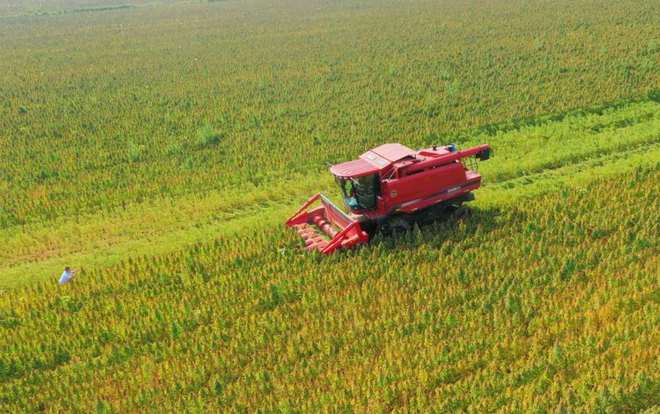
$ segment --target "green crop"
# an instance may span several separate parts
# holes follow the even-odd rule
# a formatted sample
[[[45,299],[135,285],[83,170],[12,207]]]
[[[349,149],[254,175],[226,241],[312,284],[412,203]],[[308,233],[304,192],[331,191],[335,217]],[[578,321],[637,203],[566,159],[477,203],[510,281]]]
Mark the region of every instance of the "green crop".
[[[100,403],[114,411],[217,409],[325,411],[340,408],[362,411],[407,410],[534,411],[562,406],[591,412],[600,409],[635,411],[652,406],[657,395],[657,303],[648,299],[657,294],[657,223],[651,219],[658,210],[656,169],[621,175],[580,188],[512,204],[475,210],[468,220],[425,227],[397,240],[380,240],[365,248],[323,259],[304,253],[298,238],[281,227],[253,232],[250,236],[221,238],[161,257],[133,259],[106,270],[90,272],[70,286],[33,285],[0,299],[0,394],[9,411],[28,410],[38,405],[50,411],[93,411]]]
[[[136,253],[162,254],[190,243],[206,240],[227,232],[240,233],[241,227],[260,227],[278,225],[308,197],[319,190],[338,196],[332,178],[325,168],[306,177],[294,177],[260,186],[246,183],[232,190],[211,190],[198,194],[146,201],[122,210],[75,216],[14,227],[0,237],[4,250],[0,250],[0,285],[24,284],[48,275],[50,269],[63,267],[69,263],[80,263],[87,267],[111,264]],[[461,133],[449,138],[463,146],[488,142],[494,149],[496,158],[479,166],[485,181],[484,188],[478,191],[476,206],[496,204],[525,196],[547,192],[549,188],[582,183],[599,176],[620,173],[642,165],[656,166],[660,159],[658,144],[660,132],[660,105],[653,100],[612,105],[583,113],[566,114],[562,117],[538,117],[516,126],[502,125]]]
[[[644,98],[660,88],[657,48],[648,43],[657,36],[658,8],[651,2],[625,1],[610,5],[564,2],[553,4],[501,1],[467,10],[466,4],[417,1],[410,5],[378,0],[353,7],[298,0],[281,7],[235,2],[201,3],[134,8],[83,14],[73,13],[47,17],[6,17],[0,27],[3,48],[0,122],[0,229],[73,215],[121,211],[130,205],[186,195],[256,186],[262,188],[282,181],[324,172],[327,164],[347,159],[385,140],[416,146],[448,140],[453,133],[485,125],[503,126],[513,118],[523,125],[526,118],[569,111],[630,98]]]
[[[577,412],[594,413],[655,411],[658,406],[658,198],[660,123],[657,4],[646,1],[489,1],[299,0],[283,1],[10,0],[0,7],[0,412]],[[496,156],[478,166],[485,180],[466,218],[426,225],[398,238],[378,237],[368,245],[326,257],[304,251],[301,240],[282,223],[304,200],[319,190],[340,200],[327,165],[350,159],[384,142],[400,142],[413,148],[454,142],[462,147],[489,142]],[[65,265],[81,270],[75,282],[58,287],[55,280]]]

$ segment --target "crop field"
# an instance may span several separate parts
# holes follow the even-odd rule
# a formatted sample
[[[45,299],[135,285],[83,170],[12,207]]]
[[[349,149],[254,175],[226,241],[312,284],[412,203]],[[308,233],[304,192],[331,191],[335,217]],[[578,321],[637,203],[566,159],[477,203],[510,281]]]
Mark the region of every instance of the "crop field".
[[[646,1],[431,1],[419,0],[265,1],[11,0],[0,6],[0,412],[518,412],[653,413],[660,409],[660,274],[658,270],[660,123],[660,4]],[[340,202],[339,192],[327,168],[387,141],[416,148],[453,142],[462,147],[489,142],[496,155],[478,167],[485,180],[466,217],[422,226],[397,237],[379,237],[367,246],[326,257],[304,252],[300,238],[282,224],[308,197],[320,190]],[[55,282],[65,265],[81,270],[75,282],[60,287]]]

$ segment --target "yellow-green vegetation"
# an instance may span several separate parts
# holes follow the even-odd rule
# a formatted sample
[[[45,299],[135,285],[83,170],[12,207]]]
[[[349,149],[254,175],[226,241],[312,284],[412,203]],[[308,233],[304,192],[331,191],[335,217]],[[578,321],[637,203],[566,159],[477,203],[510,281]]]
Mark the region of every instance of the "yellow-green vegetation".
[[[290,178],[260,186],[246,184],[231,190],[213,190],[170,199],[155,199],[124,209],[26,224],[0,235],[0,242],[5,248],[0,254],[0,285],[16,286],[42,279],[68,263],[80,263],[86,268],[115,263],[129,255],[138,253],[161,254],[175,249],[183,244],[206,240],[221,234],[240,232],[242,228],[280,225],[309,195],[321,190],[332,193],[335,185],[325,169],[303,178]],[[562,185],[588,181],[598,176],[616,174],[641,165],[655,165],[659,162],[660,104],[653,101],[641,101],[615,105],[556,117],[540,117],[518,126],[499,125],[472,131],[450,138],[466,146],[486,142],[492,145],[497,155],[496,161],[481,164],[480,168],[486,182],[474,206],[493,205],[520,195],[521,186],[529,193],[534,188],[537,194]]]
[[[292,0],[282,1],[13,0],[0,6],[0,412],[506,412],[653,412],[660,406],[658,308],[658,188],[660,153],[659,6],[651,1],[497,1]],[[314,191],[337,193],[326,167],[386,141],[417,147],[453,142],[461,146],[490,142],[496,157],[479,166],[485,180],[467,218],[421,227],[400,238],[378,238],[370,245],[329,257],[306,254],[298,237],[282,223]],[[82,269],[77,280],[63,287],[54,283],[65,264]]]
[[[631,173],[601,180],[584,187],[478,210],[467,220],[422,228],[399,240],[384,240],[356,251],[323,259],[300,252],[298,239],[281,227],[253,232],[249,236],[220,238],[163,257],[134,259],[106,270],[90,272],[85,279],[61,290],[42,283],[1,299],[0,401],[12,412],[39,407],[54,411],[89,411],[97,408],[119,412],[166,409],[174,411],[228,409],[317,412],[339,410],[379,411],[394,410],[504,412],[579,408],[587,412],[636,412],[657,403],[658,330],[657,222],[649,219],[658,213],[658,170],[639,169]]]
[[[92,14],[7,19],[0,27],[2,44],[0,104],[1,228],[83,213],[113,211],[137,203],[184,194],[258,186],[324,171],[326,163],[341,161],[385,140],[416,146],[474,127],[607,104],[624,98],[643,97],[659,88],[657,25],[660,13],[652,1],[581,4],[512,1],[480,2],[474,8],[460,2],[400,4],[394,1],[340,2],[334,5],[308,0],[273,6],[235,1],[154,6]]]

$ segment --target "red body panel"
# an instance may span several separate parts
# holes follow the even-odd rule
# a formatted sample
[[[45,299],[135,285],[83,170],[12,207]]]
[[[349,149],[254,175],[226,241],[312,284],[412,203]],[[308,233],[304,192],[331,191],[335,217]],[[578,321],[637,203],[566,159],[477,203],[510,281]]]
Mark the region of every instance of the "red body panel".
[[[452,151],[450,146],[431,149],[424,149],[417,152],[412,152],[414,156],[407,156],[391,162],[379,170],[380,182],[380,193],[378,197],[376,209],[355,212],[364,215],[370,219],[376,219],[388,216],[396,212],[411,213],[437,203],[459,197],[479,188],[481,183],[481,176],[475,171],[468,169],[460,160],[490,152],[490,145],[484,144],[460,151]],[[401,150],[400,154],[406,153]]]
[[[381,220],[395,213],[405,213],[409,214],[444,201],[455,199],[479,188],[481,183],[481,177],[477,172],[466,167],[462,160],[469,157],[475,157],[485,161],[490,155],[490,145],[484,144],[460,151],[453,146],[437,147],[415,151],[400,144],[384,144],[362,154],[359,159],[332,166],[330,170],[335,176],[344,179],[351,179],[374,174],[378,175],[378,190],[376,200],[376,207],[368,210],[353,210],[353,216],[363,220]],[[304,239],[309,250],[316,249],[323,253],[331,253],[339,248],[344,248],[367,242],[368,237],[361,227],[359,221],[346,214],[323,195],[317,194],[308,201],[286,224],[291,227],[295,227]],[[319,199],[322,206],[308,211],[309,206]]]
[[[446,165],[420,172],[397,179],[383,180],[381,186],[381,192],[383,200],[383,213],[394,209],[408,207],[433,196],[447,189],[461,186],[466,180],[465,170],[461,164],[455,162]]]

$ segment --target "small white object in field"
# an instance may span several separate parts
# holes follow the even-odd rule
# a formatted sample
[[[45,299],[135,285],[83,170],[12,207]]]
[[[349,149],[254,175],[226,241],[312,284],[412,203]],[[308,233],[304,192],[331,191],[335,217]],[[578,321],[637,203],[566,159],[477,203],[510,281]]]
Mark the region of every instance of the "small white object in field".
[[[73,279],[74,275],[74,271],[68,268],[66,268],[60,277],[58,283],[59,285],[63,285],[67,283]]]

